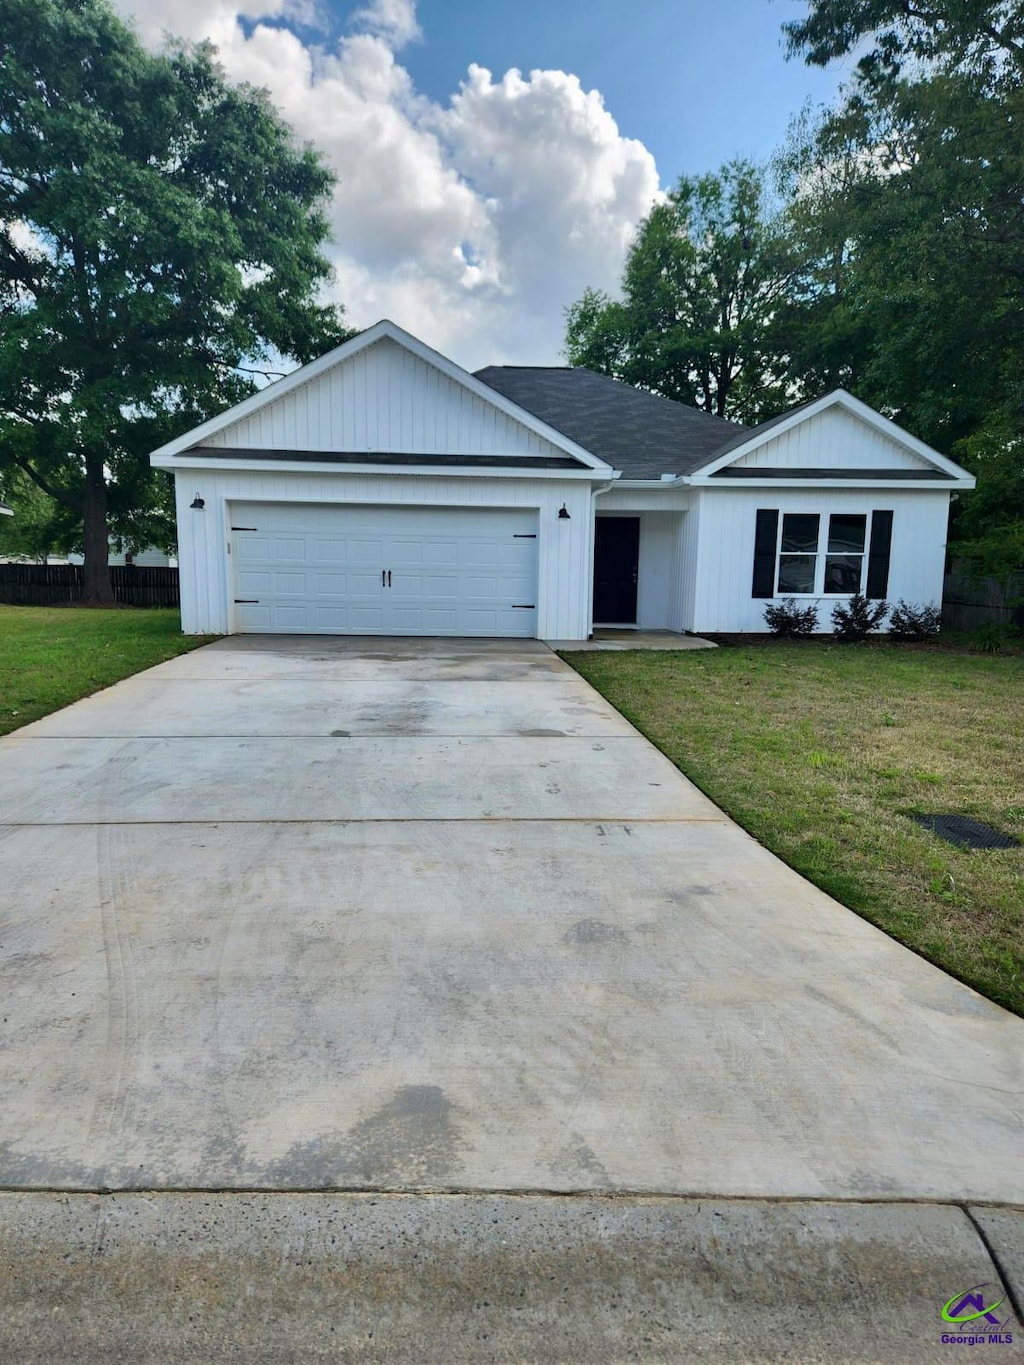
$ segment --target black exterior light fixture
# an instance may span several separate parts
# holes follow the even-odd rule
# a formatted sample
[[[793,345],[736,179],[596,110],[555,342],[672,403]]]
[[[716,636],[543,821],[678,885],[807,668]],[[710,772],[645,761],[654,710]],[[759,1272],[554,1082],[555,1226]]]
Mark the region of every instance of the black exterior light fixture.
[[[570,520],[570,514],[564,501],[558,513],[558,518],[561,520]]]
[[[198,492],[190,505],[191,510],[203,510],[205,506],[205,501]]]

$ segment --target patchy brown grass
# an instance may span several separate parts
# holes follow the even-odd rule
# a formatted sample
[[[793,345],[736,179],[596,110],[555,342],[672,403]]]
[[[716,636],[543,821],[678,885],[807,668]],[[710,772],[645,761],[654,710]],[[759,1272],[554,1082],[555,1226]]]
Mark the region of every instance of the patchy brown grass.
[[[1024,850],[959,851],[907,819],[909,812],[948,812],[969,815],[1024,840],[1024,658],[883,647],[840,646],[813,642],[686,652],[575,653],[565,657],[737,822],[802,874],[900,941],[1006,1007],[1024,1015]]]

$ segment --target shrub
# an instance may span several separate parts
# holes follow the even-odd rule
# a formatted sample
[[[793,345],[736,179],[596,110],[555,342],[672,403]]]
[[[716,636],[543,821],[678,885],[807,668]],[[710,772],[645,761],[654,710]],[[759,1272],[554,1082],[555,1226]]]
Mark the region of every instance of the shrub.
[[[985,653],[997,653],[1002,651],[1006,638],[1005,628],[996,622],[985,622],[978,626],[974,632],[972,649]]]
[[[900,599],[892,612],[889,623],[889,633],[892,639],[902,641],[920,641],[939,635],[941,623],[941,609],[933,603],[917,606]]]
[[[846,604],[837,603],[832,612],[833,634],[837,640],[845,642],[855,642],[862,641],[881,624],[888,610],[888,604],[885,600],[873,602],[858,593],[850,597]]]
[[[766,623],[772,635],[781,638],[806,638],[812,635],[817,628],[818,620],[817,608],[812,604],[805,607],[799,606],[794,598],[788,596],[778,603],[768,604],[764,613]]]

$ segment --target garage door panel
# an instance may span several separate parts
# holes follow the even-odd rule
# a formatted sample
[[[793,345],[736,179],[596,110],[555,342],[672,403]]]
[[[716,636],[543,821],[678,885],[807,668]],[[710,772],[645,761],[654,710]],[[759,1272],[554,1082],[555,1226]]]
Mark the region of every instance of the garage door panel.
[[[347,548],[348,561],[355,565],[366,566],[383,566],[384,546],[381,539],[366,539],[350,536],[343,541]]]
[[[280,538],[275,536],[271,541],[270,558],[276,563],[303,562],[307,559],[307,544],[305,540],[297,537]]]
[[[310,594],[310,587],[306,573],[295,573],[276,571],[271,576],[270,592],[276,597],[295,597],[306,599]]]
[[[235,623],[237,630],[313,633],[500,635],[531,637],[536,634],[536,511],[385,506],[308,507],[280,504],[237,504],[232,507]]]
[[[238,596],[247,597],[266,597],[270,595],[271,587],[271,574],[265,570],[240,570],[237,575],[237,582]]]
[[[424,577],[423,584],[424,595],[428,600],[455,599],[459,594],[459,578],[455,575],[429,574]]]
[[[455,540],[449,541],[427,541],[424,546],[424,563],[433,566],[456,567],[459,561],[459,545]]]

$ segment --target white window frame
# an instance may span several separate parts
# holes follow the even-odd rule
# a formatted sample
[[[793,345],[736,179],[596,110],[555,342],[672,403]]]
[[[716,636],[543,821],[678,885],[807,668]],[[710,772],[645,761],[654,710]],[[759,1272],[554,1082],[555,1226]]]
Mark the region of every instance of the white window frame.
[[[780,509],[778,523],[775,559],[774,597],[845,599],[856,594],[849,592],[826,592],[824,586],[826,561],[829,556],[828,546],[831,520],[833,516],[853,517],[862,515],[865,520],[864,550],[860,553],[861,567],[858,592],[865,592],[868,556],[870,550],[871,510],[827,511],[813,508],[784,510]],[[814,590],[804,593],[782,591],[779,587],[784,529],[786,516],[818,516],[818,535],[815,551]],[[786,551],[786,555],[811,555],[811,551]]]

